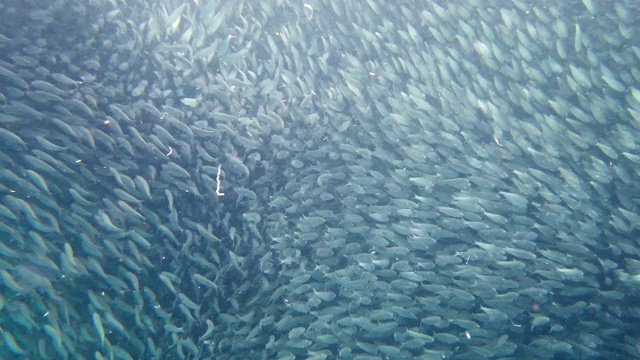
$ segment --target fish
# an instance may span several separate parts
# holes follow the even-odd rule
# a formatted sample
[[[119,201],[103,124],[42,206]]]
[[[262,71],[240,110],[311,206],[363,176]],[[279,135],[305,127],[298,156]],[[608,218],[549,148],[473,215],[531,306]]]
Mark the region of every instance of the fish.
[[[635,356],[623,338],[611,336],[611,320],[624,327],[630,320],[620,315],[632,301],[640,267],[635,263],[638,216],[636,198],[640,110],[639,70],[640,48],[634,44],[635,8],[623,0],[606,8],[591,0],[542,5],[523,2],[405,3],[390,7],[378,0],[289,4],[275,1],[224,3],[198,1],[179,3],[162,0],[153,5],[93,2],[57,11],[53,3],[34,10],[18,6],[0,27],[0,99],[1,285],[11,296],[2,297],[0,308],[33,315],[13,316],[3,326],[4,342],[13,356],[64,358],[92,347],[97,358],[134,358],[144,353],[177,358],[391,358],[608,356],[604,338],[624,356]],[[593,313],[586,322],[570,321],[592,308],[623,309]],[[52,32],[52,24],[66,23],[72,17],[78,27]],[[42,333],[17,330],[34,328],[41,313]],[[615,290],[601,287],[600,278],[616,284]],[[524,340],[522,328],[533,336]]]

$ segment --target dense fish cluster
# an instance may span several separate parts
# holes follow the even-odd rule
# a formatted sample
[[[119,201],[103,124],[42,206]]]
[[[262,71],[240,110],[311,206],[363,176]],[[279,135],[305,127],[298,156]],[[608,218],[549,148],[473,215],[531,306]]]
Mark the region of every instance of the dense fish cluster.
[[[98,0],[11,0],[0,3],[0,359],[624,359],[640,357],[640,212],[640,4],[634,0],[603,1],[591,0],[334,1]]]

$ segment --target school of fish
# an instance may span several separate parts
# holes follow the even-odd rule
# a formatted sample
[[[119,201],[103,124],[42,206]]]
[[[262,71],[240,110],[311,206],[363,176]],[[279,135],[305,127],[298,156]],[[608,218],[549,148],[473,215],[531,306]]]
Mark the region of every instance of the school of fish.
[[[0,3],[0,359],[348,359],[640,359],[640,4],[635,0],[461,0],[457,1],[239,0],[7,0]]]

